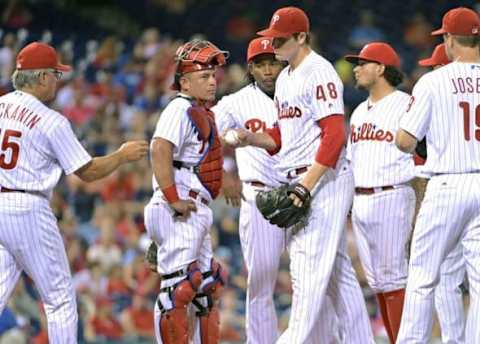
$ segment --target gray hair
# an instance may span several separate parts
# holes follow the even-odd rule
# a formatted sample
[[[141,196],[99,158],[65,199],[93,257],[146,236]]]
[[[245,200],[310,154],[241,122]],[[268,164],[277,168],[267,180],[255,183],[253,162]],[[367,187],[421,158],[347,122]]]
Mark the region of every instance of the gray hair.
[[[40,78],[43,73],[49,71],[49,69],[43,69],[21,70],[16,69],[11,78],[13,86],[16,90],[20,90],[28,87],[32,87],[38,84]]]

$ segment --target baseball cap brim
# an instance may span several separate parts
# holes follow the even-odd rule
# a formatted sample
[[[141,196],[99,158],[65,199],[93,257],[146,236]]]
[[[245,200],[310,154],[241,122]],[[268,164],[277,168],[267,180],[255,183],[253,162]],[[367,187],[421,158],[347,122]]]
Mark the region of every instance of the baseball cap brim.
[[[431,31],[431,35],[442,35],[446,33],[446,31],[442,28],[436,30],[432,32]]]
[[[281,38],[279,37],[287,38],[291,36],[292,34],[293,33],[286,32],[282,32],[274,29],[268,28],[267,29],[257,32],[258,35],[266,37]]]
[[[56,67],[54,68],[57,70],[63,72],[68,72],[72,70],[72,67],[71,66],[59,63],[58,63]]]
[[[347,55],[344,57],[346,61],[351,63],[354,64],[358,64],[358,63],[360,60],[373,62],[377,63],[381,63],[381,62],[359,56],[360,55]]]
[[[428,58],[420,60],[419,59],[418,63],[420,66],[427,67],[435,66],[439,63],[435,63],[435,61],[431,58]]]

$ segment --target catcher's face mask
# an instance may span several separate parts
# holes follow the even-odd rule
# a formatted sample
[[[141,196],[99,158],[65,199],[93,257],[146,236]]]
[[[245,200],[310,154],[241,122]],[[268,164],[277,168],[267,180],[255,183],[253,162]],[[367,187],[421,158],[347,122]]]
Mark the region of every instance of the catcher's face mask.
[[[193,40],[185,44],[178,49],[175,56],[175,60],[177,64],[175,79],[171,89],[180,90],[179,80],[181,76],[189,73],[207,70],[214,70],[217,66],[222,66],[226,64],[226,60],[229,56],[229,52],[221,50],[209,41],[203,40]]]

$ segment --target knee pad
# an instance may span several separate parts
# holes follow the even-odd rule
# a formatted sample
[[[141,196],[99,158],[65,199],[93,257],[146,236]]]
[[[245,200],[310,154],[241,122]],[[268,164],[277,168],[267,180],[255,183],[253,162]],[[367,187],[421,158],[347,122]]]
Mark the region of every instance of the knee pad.
[[[203,274],[204,278],[204,281],[201,286],[200,291],[195,297],[194,304],[198,310],[196,314],[199,318],[200,328],[201,344],[218,344],[220,340],[220,324],[219,309],[218,305],[221,293],[227,280],[228,274],[216,260],[212,259],[211,264],[211,270]]]
[[[166,309],[160,302],[158,298],[158,305],[162,314],[160,318],[160,332],[163,344],[188,344],[189,335],[187,307],[195,297],[202,281],[202,275],[195,261],[187,267],[186,271],[187,275],[185,279],[168,288],[163,288],[160,292],[167,292],[172,304],[172,308]]]

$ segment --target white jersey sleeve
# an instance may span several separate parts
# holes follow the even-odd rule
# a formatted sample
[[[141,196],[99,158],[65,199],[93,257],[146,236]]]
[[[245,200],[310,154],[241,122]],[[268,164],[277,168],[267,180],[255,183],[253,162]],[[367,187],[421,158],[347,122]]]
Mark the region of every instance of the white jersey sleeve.
[[[188,136],[188,132],[191,126],[187,114],[187,110],[191,105],[186,99],[178,98],[172,101],[163,111],[157,123],[153,138],[162,138],[172,143],[177,149],[183,146],[185,140]]]
[[[92,160],[92,158],[81,144],[75,135],[70,124],[66,118],[60,117],[62,118],[52,131],[50,132],[48,137],[51,149],[54,153],[55,157],[66,174],[68,175],[74,172]]]
[[[424,138],[431,119],[432,102],[432,98],[426,79],[420,79],[415,86],[412,92],[412,95],[405,113],[400,120],[400,128],[406,131],[417,138],[418,142]]]
[[[231,96],[225,96],[211,109],[215,114],[215,119],[218,131],[221,136],[225,130],[238,127],[234,118],[233,113],[234,115],[234,110],[232,106]]]
[[[307,84],[308,86],[307,92],[311,92],[311,96],[307,98],[310,102],[309,106],[311,110],[312,118],[315,120],[320,120],[334,114],[344,114],[343,91],[343,84],[332,67],[332,70],[328,70],[315,71],[312,75]]]

